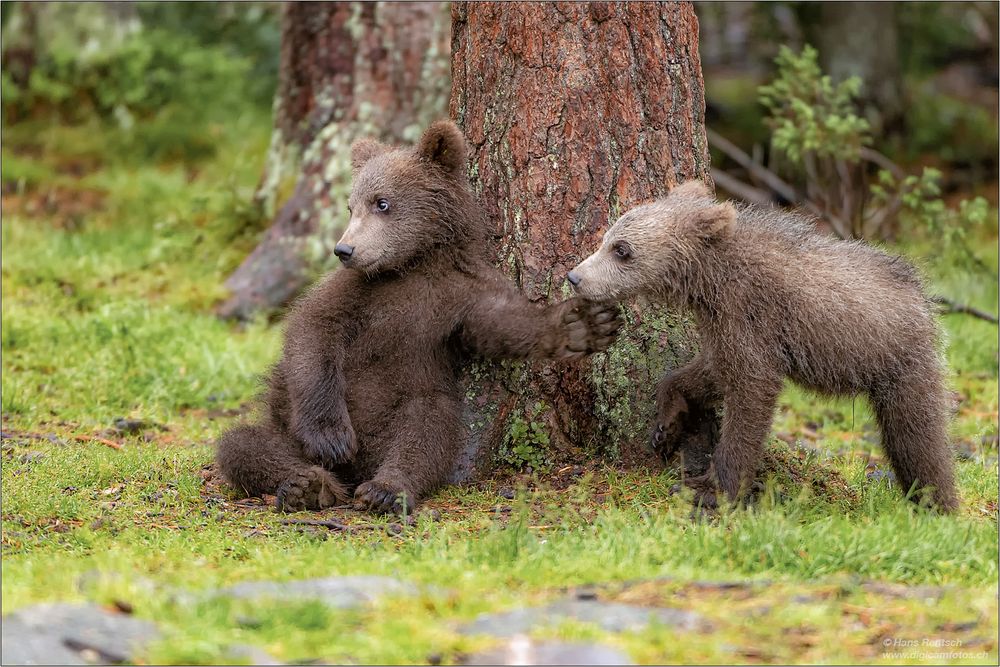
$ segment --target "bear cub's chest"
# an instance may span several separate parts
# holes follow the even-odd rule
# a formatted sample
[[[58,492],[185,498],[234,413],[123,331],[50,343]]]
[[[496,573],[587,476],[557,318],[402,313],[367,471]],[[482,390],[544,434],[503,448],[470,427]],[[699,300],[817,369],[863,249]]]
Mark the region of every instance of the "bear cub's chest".
[[[426,353],[428,348],[443,345],[450,335],[456,318],[456,304],[436,281],[404,279],[379,285],[369,291],[355,313],[355,345],[382,355],[396,351],[418,352],[422,350]]]

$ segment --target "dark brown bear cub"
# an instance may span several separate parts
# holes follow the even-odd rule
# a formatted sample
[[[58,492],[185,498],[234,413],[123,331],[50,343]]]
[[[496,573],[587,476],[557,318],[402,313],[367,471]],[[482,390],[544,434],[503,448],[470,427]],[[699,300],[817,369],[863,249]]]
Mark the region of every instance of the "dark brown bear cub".
[[[454,123],[437,122],[426,131],[415,148],[397,149],[366,140],[352,146],[354,181],[349,203],[352,220],[335,250],[345,267],[329,275],[298,302],[288,317],[283,355],[270,374],[265,400],[267,411],[260,423],[235,427],[220,438],[216,460],[229,483],[251,495],[275,494],[279,510],[315,509],[348,502],[352,494],[356,506],[380,512],[411,507],[446,480],[466,437],[461,418],[460,370],[474,356],[520,358],[537,357],[576,358],[609,346],[618,324],[613,310],[575,299],[545,308],[530,302],[489,262],[485,221],[468,185],[465,140]]]
[[[948,414],[936,323],[916,270],[905,261],[861,242],[841,241],[815,233],[812,221],[778,210],[718,203],[703,184],[689,181],[658,201],[629,210],[606,233],[601,248],[572,271],[569,278],[580,296],[611,300],[641,293],[691,310],[701,337],[701,351],[691,363],[665,376],[657,388],[658,422],[654,428],[654,444],[669,450],[682,428],[677,427],[690,410],[723,404],[723,424],[708,474],[694,486],[720,486],[731,499],[739,497],[753,478],[770,430],[776,402],[786,377],[809,389],[828,394],[847,395],[867,394],[881,429],[883,445],[904,493],[913,490],[915,500],[926,496],[944,510],[954,510],[958,505],[953,472],[953,456],[947,440]]]

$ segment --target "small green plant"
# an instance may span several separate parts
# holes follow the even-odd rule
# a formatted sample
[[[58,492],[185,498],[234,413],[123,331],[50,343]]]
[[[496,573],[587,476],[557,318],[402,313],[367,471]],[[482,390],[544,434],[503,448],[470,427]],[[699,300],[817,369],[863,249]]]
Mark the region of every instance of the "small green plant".
[[[773,82],[758,89],[758,98],[770,113],[764,121],[772,131],[772,146],[787,156],[794,165],[806,165],[814,159],[830,158],[857,161],[862,147],[871,143],[870,126],[867,120],[858,116],[854,103],[861,90],[862,82],[859,77],[851,77],[836,85],[822,72],[818,63],[818,51],[807,44],[799,55],[783,45],[775,61],[778,68],[778,75]]]
[[[88,112],[119,123],[123,129],[129,129],[137,118],[148,118],[168,104],[193,105],[202,110],[209,99],[213,107],[235,108],[239,101],[239,87],[232,82],[244,80],[250,67],[245,60],[232,56],[220,48],[200,46],[184,36],[153,29],[131,36],[115,48],[99,52],[85,59],[73,51],[54,48],[44,53],[32,70],[25,86],[19,86],[9,77],[5,78],[4,91],[12,95],[4,100],[7,113],[17,112],[22,116],[46,108],[65,118],[77,121]]]
[[[516,469],[542,470],[549,466],[546,453],[550,443],[549,435],[546,424],[541,420],[546,408],[542,402],[536,402],[525,417],[519,414],[510,419],[508,431],[498,453],[499,461]]]
[[[896,174],[888,170],[882,170],[878,173],[877,182],[871,185],[872,202],[876,209],[900,215],[903,221],[938,240],[943,251],[948,252],[958,250],[975,264],[982,264],[967,245],[970,233],[984,226],[990,218],[989,202],[983,196],[961,201],[957,209],[947,207],[941,197],[940,181],[943,175],[936,169],[926,167],[919,176]]]

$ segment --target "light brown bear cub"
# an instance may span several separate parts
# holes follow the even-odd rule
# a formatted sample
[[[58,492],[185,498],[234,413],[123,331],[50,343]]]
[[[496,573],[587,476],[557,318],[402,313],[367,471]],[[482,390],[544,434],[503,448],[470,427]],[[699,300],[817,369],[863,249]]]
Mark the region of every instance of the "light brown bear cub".
[[[936,323],[916,270],[907,262],[861,242],[843,241],[817,234],[811,220],[779,210],[717,202],[703,183],[688,181],[660,200],[627,211],[605,234],[601,248],[573,270],[568,277],[579,295],[596,300],[622,299],[640,293],[692,311],[699,331],[702,349],[691,363],[664,376],[657,388],[657,421],[653,433],[654,445],[670,449],[688,411],[722,403],[724,413],[720,439],[706,477],[693,483],[696,488],[717,485],[733,500],[747,490],[761,458],[778,397],[786,377],[811,390],[834,395],[868,395],[881,429],[883,445],[904,493],[913,490],[915,500],[927,496],[941,509],[954,510],[958,503],[953,476],[953,456],[947,440],[948,415]]]

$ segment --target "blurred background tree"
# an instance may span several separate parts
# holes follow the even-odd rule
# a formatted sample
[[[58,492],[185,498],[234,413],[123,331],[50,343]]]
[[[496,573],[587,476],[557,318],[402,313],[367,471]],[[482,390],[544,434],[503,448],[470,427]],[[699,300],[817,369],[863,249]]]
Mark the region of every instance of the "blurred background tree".
[[[957,252],[982,269],[966,245],[966,231],[987,221],[986,208],[996,204],[997,154],[997,24],[995,3],[760,3],[751,5],[707,2],[696,5],[702,17],[705,54],[710,144],[713,150],[713,174],[723,191],[749,201],[800,205],[817,215],[823,224],[840,236],[885,239],[917,233],[939,234],[948,253]],[[778,41],[764,37],[768,34],[781,35]]]
[[[702,31],[702,55],[705,74],[709,125],[762,162],[768,163],[769,131],[762,121],[766,110],[757,103],[756,89],[774,76],[779,48],[784,45],[798,54],[807,43],[817,48],[820,68],[836,84],[856,75],[862,83],[857,102],[862,117],[869,121],[874,141],[873,147],[903,165],[919,162],[942,169],[944,192],[990,185],[997,175],[997,6],[990,2],[812,3],[786,2],[762,3],[700,2],[696,6]],[[722,151],[713,152],[713,165],[723,169],[736,166]]]
[[[332,256],[333,241],[342,225],[350,178],[347,156],[352,141],[360,136],[373,136],[389,143],[412,142],[427,123],[445,114],[449,85],[449,21],[446,3],[414,2],[395,4],[308,2],[289,2],[282,6],[281,64],[274,102],[274,126],[271,145],[254,200],[262,215],[271,220],[283,173],[296,174],[294,191],[282,206],[257,247],[225,282],[232,295],[218,310],[223,317],[247,318],[256,312],[283,307],[307,285]]]

